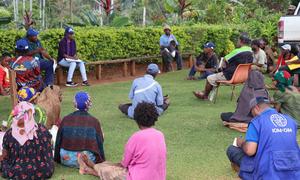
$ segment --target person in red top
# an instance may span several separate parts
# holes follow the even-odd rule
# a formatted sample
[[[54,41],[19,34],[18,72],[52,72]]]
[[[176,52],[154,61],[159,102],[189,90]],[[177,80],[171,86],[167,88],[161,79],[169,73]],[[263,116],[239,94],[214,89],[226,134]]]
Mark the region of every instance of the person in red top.
[[[291,45],[287,44],[286,44],[282,46],[281,47],[281,54],[279,55],[277,63],[276,62],[276,67],[273,66],[274,70],[273,68],[270,74],[272,76],[277,72],[280,67],[286,65],[286,62],[285,61],[290,59],[291,57],[291,52],[290,54],[291,49]]]
[[[10,65],[12,70],[13,69],[16,73],[16,81],[18,88],[19,89],[26,86],[30,88],[34,88],[35,90],[40,92],[43,90],[41,74],[40,69],[40,64],[38,59],[31,56],[27,56],[26,54],[27,54],[29,48],[27,40],[21,39],[16,42],[16,58],[13,58]]]
[[[8,72],[10,58],[10,54],[8,53],[3,53],[0,60],[0,95],[8,95],[10,86],[9,75],[9,70]]]

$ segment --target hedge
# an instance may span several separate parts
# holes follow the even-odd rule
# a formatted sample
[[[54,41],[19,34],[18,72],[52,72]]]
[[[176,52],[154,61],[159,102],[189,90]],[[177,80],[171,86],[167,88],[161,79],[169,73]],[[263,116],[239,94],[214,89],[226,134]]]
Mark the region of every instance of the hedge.
[[[80,58],[89,61],[106,60],[110,59],[134,57],[159,54],[159,39],[163,32],[161,27],[152,27],[142,28],[136,27],[114,28],[102,27],[104,28],[94,27],[86,27],[84,28],[75,28],[75,35],[77,44],[78,54]],[[234,27],[214,25],[200,25],[188,26],[180,26],[172,27],[172,32],[176,37],[180,44],[180,48],[182,52],[198,52],[202,50],[202,45],[209,40],[216,44],[216,51],[221,57],[234,48],[234,45],[239,29]],[[53,57],[57,57],[58,43],[63,36],[64,30],[62,29],[49,29],[40,33],[39,38],[41,40],[44,47]],[[7,50],[12,52],[14,49],[16,40],[24,36],[26,32],[23,30],[19,31],[15,30],[0,30],[0,51]]]

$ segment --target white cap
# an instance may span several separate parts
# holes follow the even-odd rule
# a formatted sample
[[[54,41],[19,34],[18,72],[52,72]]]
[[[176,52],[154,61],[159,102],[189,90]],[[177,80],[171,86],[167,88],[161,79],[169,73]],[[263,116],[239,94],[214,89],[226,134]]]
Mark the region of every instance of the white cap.
[[[280,47],[282,48],[282,49],[291,51],[291,45],[290,44],[286,44]]]

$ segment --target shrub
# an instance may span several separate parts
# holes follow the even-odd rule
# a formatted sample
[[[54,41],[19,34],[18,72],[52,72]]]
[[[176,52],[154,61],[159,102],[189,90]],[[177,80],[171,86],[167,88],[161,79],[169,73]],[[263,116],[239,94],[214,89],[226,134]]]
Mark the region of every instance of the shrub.
[[[162,34],[162,28],[154,27],[141,28],[137,27],[112,28],[104,27],[82,27],[80,28],[75,28],[75,34],[79,57],[87,61],[105,60],[109,59],[124,58],[159,54],[159,39]],[[182,52],[198,52],[202,50],[202,45],[208,41],[213,41],[216,45],[216,52],[221,56],[223,56],[235,47],[234,45],[239,28],[227,26],[214,25],[198,24],[199,25],[187,26],[178,26],[172,27],[173,32],[180,44],[180,48]],[[40,33],[39,37],[44,47],[53,57],[57,56],[58,43],[63,36],[64,31],[61,29],[49,29]],[[16,40],[25,35],[25,31],[7,30],[8,31],[0,30],[0,49],[1,51],[5,49],[10,51],[14,50]]]

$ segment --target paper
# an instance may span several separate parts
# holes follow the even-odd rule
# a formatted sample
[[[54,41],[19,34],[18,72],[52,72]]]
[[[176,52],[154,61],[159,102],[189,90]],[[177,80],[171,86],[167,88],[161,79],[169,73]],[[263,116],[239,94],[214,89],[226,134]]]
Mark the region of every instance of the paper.
[[[232,145],[236,147],[238,147],[237,144],[237,138],[234,138],[233,144]]]
[[[221,58],[218,69],[220,69],[222,66],[224,61],[224,57],[221,57]]]
[[[57,63],[55,61],[53,64],[53,71],[54,73],[57,67]]]
[[[71,62],[84,62],[82,60],[78,59],[73,59],[65,58],[66,61]]]

